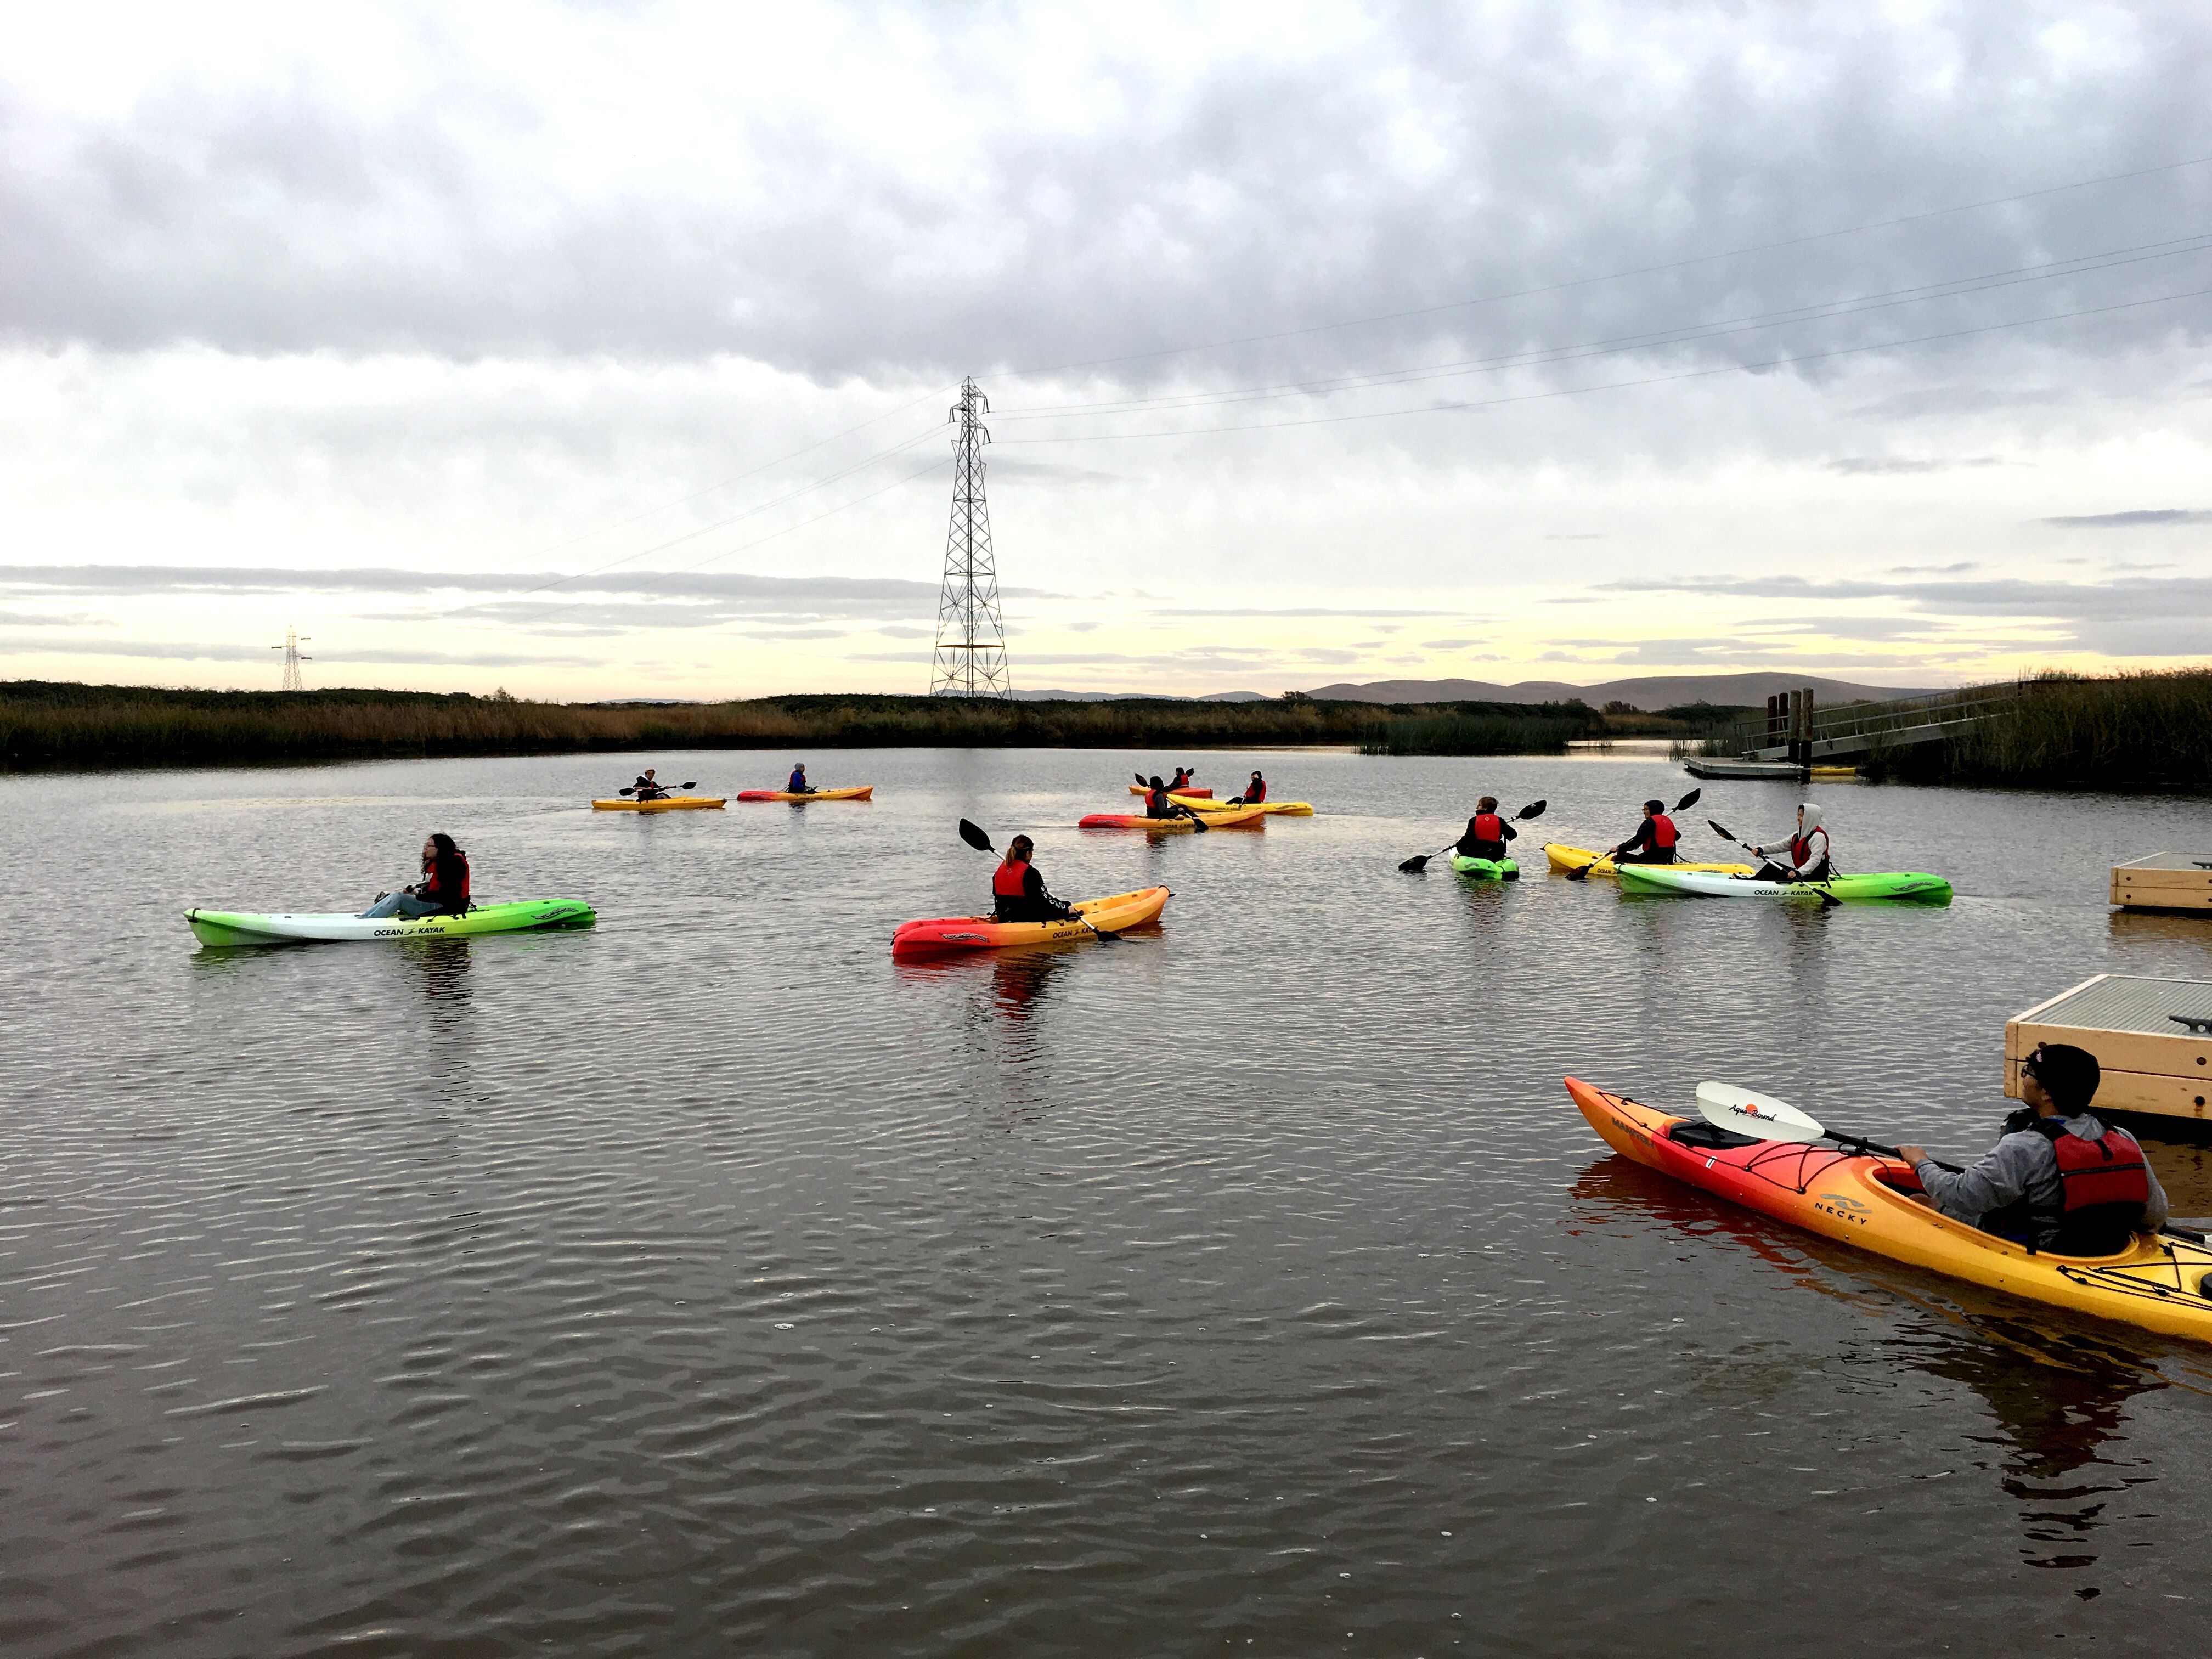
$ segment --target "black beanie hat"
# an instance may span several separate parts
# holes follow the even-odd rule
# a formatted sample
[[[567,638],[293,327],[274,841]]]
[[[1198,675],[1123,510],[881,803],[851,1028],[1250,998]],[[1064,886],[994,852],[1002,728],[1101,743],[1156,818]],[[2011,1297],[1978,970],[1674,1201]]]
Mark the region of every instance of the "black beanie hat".
[[[1644,811],[1652,813],[1662,813],[1666,805],[1664,800],[1656,799],[1648,800],[1644,804]]]
[[[2037,1079],[2061,1112],[2071,1117],[2086,1109],[2094,1097],[2101,1079],[2100,1066],[2095,1056],[2086,1049],[2069,1044],[2044,1043],[2023,1064],[2023,1070]]]

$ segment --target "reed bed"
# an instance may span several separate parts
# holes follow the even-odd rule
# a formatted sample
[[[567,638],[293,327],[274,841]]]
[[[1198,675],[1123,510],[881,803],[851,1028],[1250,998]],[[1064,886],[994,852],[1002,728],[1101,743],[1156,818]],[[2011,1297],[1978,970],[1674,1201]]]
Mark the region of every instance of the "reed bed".
[[[538,702],[503,696],[344,690],[293,693],[199,691],[22,681],[0,684],[0,765],[11,769],[276,763],[364,758],[681,749],[941,746],[1191,749],[1355,744],[1371,753],[1553,753],[1603,722],[1582,705],[1380,705],[1294,698],[1237,704],[1175,700],[1020,702],[881,696],[797,696],[667,708]]]
[[[2049,673],[2022,683],[2018,703],[1958,738],[1891,752],[1862,770],[1899,781],[2007,785],[2056,788],[2151,789],[2202,793],[2212,792],[2212,668],[2136,672],[2106,678]]]

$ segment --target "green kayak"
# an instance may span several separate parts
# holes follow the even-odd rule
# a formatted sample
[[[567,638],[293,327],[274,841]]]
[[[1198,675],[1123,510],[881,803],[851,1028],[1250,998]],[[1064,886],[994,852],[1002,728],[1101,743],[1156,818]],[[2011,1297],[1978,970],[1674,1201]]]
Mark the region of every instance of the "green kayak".
[[[1948,906],[1954,895],[1951,883],[1941,877],[1922,872],[1903,872],[1832,876],[1822,881],[1782,882],[1659,866],[1620,865],[1617,873],[1623,892],[1667,893],[1819,902],[1824,895],[1841,902],[1899,902]]]
[[[474,907],[464,915],[440,915],[410,920],[397,917],[373,919],[346,914],[259,914],[191,909],[185,918],[202,945],[215,947],[272,945],[289,943],[458,938],[524,931],[586,927],[594,925],[597,915],[591,905],[576,900],[544,899]]]
[[[1513,860],[1492,860],[1469,857],[1454,853],[1451,865],[1455,872],[1479,879],[1507,881],[1518,880],[1520,873],[1517,865]]]

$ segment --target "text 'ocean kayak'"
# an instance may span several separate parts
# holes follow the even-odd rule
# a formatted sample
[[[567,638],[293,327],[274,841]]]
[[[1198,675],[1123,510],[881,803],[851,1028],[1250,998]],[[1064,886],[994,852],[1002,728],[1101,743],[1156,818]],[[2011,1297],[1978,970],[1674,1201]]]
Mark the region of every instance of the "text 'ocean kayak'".
[[[1166,886],[1157,886],[1115,896],[1079,902],[1071,908],[1090,924],[1072,920],[1044,922],[1001,922],[988,915],[915,921],[902,924],[893,933],[893,956],[919,956],[1045,944],[1090,937],[1096,932],[1119,933],[1157,919],[1171,892]]]
[[[802,802],[822,800],[866,799],[872,799],[872,786],[848,788],[826,789],[801,793],[777,790],[757,790],[741,791],[735,799],[741,802],[775,801]]]
[[[1479,879],[1511,881],[1519,879],[1521,871],[1514,860],[1493,860],[1468,856],[1454,853],[1451,862],[1454,872]]]
[[[1078,827],[1088,830],[1139,830],[1155,834],[1194,833],[1199,826],[1185,817],[1155,818],[1139,814],[1098,814],[1087,815],[1079,820]],[[1253,826],[1263,823],[1267,814],[1263,806],[1206,814],[1205,827],[1209,830]]]
[[[292,943],[457,938],[537,930],[588,927],[596,922],[593,907],[580,900],[547,899],[475,907],[464,915],[440,915],[410,920],[396,917],[371,919],[347,914],[282,913],[235,913],[202,909],[187,910],[185,920],[202,945],[215,947],[270,945]]]
[[[1723,875],[1672,866],[1627,865],[1615,872],[1624,891],[1661,892],[1726,897],[1819,902],[1824,894],[1842,902],[1887,902],[1948,905],[1954,896],[1951,883],[1940,877],[1922,872],[1887,872],[1834,876],[1820,881],[1784,882],[1756,879],[1748,875]]]
[[[1616,864],[1610,851],[1601,855],[1591,850],[1565,846],[1559,843],[1545,843],[1542,848],[1552,868],[1564,872],[1589,866],[1592,876],[1613,876],[1616,872]],[[1729,875],[1751,875],[1753,867],[1745,864],[1680,862],[1664,867],[1675,870]]]
[[[1652,1108],[1568,1078],[1565,1083],[1577,1106],[1611,1147],[1639,1164],[1779,1220],[1887,1257],[2002,1291],[2174,1335],[2212,1342],[2212,1248],[2168,1234],[2136,1234],[2127,1249],[2112,1256],[2079,1257],[2034,1252],[1911,1201],[1918,1177],[1899,1160],[1806,1143],[1757,1140]]]
[[[725,806],[725,798],[676,796],[640,801],[617,799],[592,800],[594,811],[623,811],[650,812],[697,809],[720,809]]]
[[[1206,798],[1175,792],[1170,798],[1175,804],[1189,806],[1202,813],[1214,814],[1246,811],[1257,811],[1267,815],[1296,816],[1314,816],[1314,809],[1310,803],[1300,801],[1267,801],[1257,803],[1244,803],[1237,801],[1218,801]]]

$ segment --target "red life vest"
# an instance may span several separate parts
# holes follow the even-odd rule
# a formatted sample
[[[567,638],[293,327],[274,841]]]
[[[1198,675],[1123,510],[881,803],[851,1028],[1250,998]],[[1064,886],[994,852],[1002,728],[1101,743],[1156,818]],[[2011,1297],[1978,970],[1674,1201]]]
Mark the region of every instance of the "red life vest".
[[[2146,1205],[2149,1197],[2146,1163],[2140,1145],[2126,1131],[2107,1126],[2101,1139],[2091,1140],[2064,1131],[2051,1139],[2059,1169],[2065,1214],[2070,1218],[2083,1210],[2110,1204]]]
[[[1267,787],[1264,781],[1260,781],[1249,787],[1243,798],[1247,804],[1257,804],[1264,802],[1267,798]]]
[[[1504,842],[1504,821],[1498,813],[1486,811],[1475,814],[1473,823],[1474,839],[1486,842]]]
[[[471,882],[469,865],[465,853],[457,853],[450,857],[441,855],[433,858],[427,867],[427,878],[422,889],[422,896],[436,899],[446,911],[463,914],[469,907]],[[447,877],[452,877],[449,889]]]
[[[1656,849],[1666,850],[1674,848],[1679,843],[1679,830],[1669,817],[1663,813],[1654,815],[1650,820],[1652,832],[1651,845]]]
[[[1030,866],[1026,863],[1002,861],[994,872],[993,879],[994,897],[1003,898],[1020,898],[1024,896],[1026,877]]]
[[[1811,836],[1814,834],[1820,835],[1822,845],[1821,860],[1826,858],[1825,848],[1826,840],[1825,833],[1817,828],[1808,834],[1793,835],[1787,845],[1794,868],[1802,869],[1814,861],[1814,845]]]
[[[1146,796],[1147,815],[1153,817],[1181,817],[1176,803],[1170,800],[1169,790],[1150,791]]]

